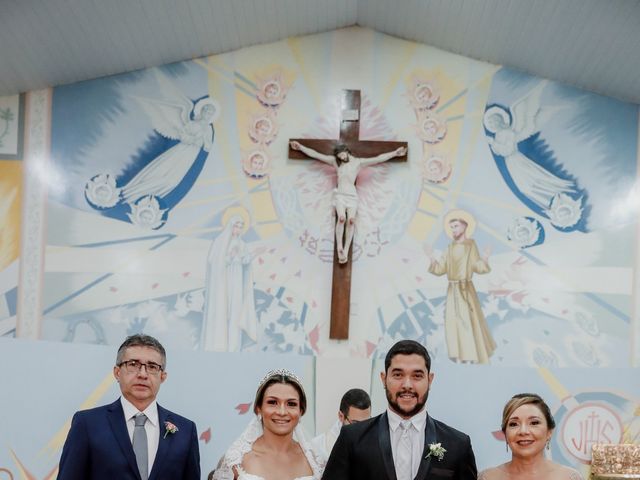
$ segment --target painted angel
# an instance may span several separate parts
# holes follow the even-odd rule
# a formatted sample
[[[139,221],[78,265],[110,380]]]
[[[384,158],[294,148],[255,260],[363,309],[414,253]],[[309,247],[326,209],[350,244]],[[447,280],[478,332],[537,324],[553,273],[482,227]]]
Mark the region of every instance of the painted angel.
[[[209,152],[213,143],[213,123],[218,113],[219,109],[215,101],[207,97],[194,103],[185,98],[180,99],[180,103],[168,103],[138,99],[143,108],[150,117],[155,131],[166,138],[179,142],[159,155],[150,162],[128,182],[120,188],[122,197],[127,203],[131,203],[142,197],[149,195],[159,197],[163,197],[177,187],[187,174],[201,150]]]
[[[489,106],[484,113],[483,122],[486,130],[488,143],[501,174],[509,187],[518,198],[535,212],[549,219],[554,227],[566,231],[586,229],[583,208],[584,191],[580,189],[575,179],[556,163],[547,149],[522,148],[521,142],[529,139],[539,132],[539,124],[543,123],[541,116],[541,95],[546,85],[546,80],[538,84],[527,96],[516,102],[508,109],[499,105]]]
[[[278,107],[283,103],[288,92],[289,87],[284,82],[280,73],[276,73],[270,77],[258,80],[256,99],[266,107]]]
[[[128,205],[128,212],[124,218],[128,217],[131,222],[140,226],[155,229],[163,225],[166,211],[175,205],[184,195],[175,195],[172,201],[162,201],[180,185],[187,191],[191,185],[184,185],[183,180],[189,176],[192,185],[198,175],[188,175],[196,163],[202,165],[213,145],[214,130],[213,123],[219,112],[219,104],[209,97],[204,97],[194,102],[185,96],[165,77],[158,73],[157,78],[160,88],[164,95],[164,100],[134,97],[143,110],[148,115],[157,134],[173,144],[146,163],[144,167],[123,184],[108,173],[101,173],[90,179],[85,188],[85,196],[90,205],[97,209],[107,209],[115,207],[121,203]]]
[[[269,144],[275,139],[278,133],[278,126],[276,118],[272,110],[266,108],[264,112],[253,116],[248,131],[248,133],[253,142],[261,144]]]

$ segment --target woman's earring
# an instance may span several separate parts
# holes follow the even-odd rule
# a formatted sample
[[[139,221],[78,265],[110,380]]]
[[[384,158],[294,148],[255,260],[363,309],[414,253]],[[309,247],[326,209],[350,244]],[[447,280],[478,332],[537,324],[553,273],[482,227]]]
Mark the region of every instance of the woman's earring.
[[[550,439],[548,439],[546,445],[546,449],[549,450],[550,450]]]
[[[509,451],[509,447],[508,442],[505,442],[506,450],[508,453]]]
[[[259,421],[261,422],[262,420],[262,416],[260,413],[258,414],[257,415],[258,422]]]

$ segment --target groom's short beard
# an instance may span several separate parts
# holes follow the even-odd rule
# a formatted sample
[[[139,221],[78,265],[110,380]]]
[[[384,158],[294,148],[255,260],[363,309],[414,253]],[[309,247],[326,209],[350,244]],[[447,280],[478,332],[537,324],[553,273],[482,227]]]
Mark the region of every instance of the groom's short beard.
[[[385,385],[385,392],[387,399],[389,405],[392,410],[402,416],[412,417],[421,411],[424,407],[427,401],[429,393],[429,388],[427,390],[422,398],[418,397],[417,403],[413,409],[409,411],[403,410],[400,406],[395,400]],[[404,393],[402,392],[398,392],[396,396]]]

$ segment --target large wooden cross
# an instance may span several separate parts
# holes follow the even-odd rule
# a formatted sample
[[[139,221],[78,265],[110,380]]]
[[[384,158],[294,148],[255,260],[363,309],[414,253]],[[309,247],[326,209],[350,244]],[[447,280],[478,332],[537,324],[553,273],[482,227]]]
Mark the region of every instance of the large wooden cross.
[[[346,144],[353,156],[363,158],[374,157],[382,153],[388,152],[403,146],[407,147],[407,142],[373,141],[363,141],[359,139],[360,115],[361,99],[359,90],[343,90],[342,109],[339,139],[332,140],[320,139],[290,139],[327,155],[332,155],[336,145],[340,143]],[[347,263],[338,263],[337,247],[334,247],[333,275],[332,288],[330,339],[347,339],[349,330],[351,277],[352,267],[352,242]],[[296,159],[307,159],[304,153],[289,148],[289,158]],[[397,157],[391,161],[406,161],[407,157]]]

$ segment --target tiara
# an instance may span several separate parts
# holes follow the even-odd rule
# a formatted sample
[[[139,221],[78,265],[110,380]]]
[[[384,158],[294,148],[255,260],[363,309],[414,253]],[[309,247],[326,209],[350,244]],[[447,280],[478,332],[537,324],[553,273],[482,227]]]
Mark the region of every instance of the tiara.
[[[276,377],[287,377],[296,383],[302,388],[302,382],[294,373],[287,369],[276,369],[270,371],[263,377],[259,383],[259,388],[265,384],[269,379]]]

